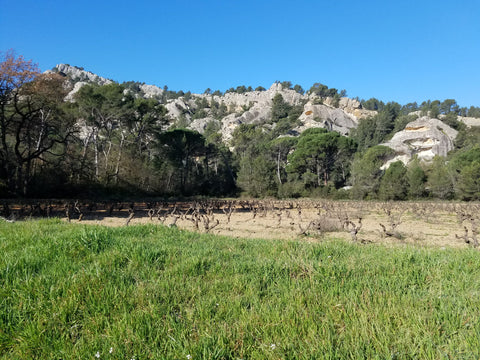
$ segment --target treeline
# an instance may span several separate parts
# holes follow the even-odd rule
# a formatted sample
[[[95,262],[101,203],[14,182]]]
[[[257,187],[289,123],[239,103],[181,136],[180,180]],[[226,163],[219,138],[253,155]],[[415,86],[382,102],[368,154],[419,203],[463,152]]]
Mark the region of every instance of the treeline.
[[[201,194],[219,196],[233,194],[235,190],[235,171],[233,167],[232,155],[222,144],[209,142],[200,134],[184,129],[168,129],[169,120],[166,116],[166,109],[158,100],[136,97],[128,90],[129,84],[85,85],[76,94],[73,102],[65,102],[64,98],[71,89],[66,78],[57,73],[41,74],[32,62],[8,51],[0,65],[0,196],[5,197],[19,196],[32,197],[110,196],[114,194],[151,195],[190,195]]]
[[[305,104],[292,105],[287,103],[279,92],[273,98],[270,118],[259,124],[237,126],[228,148],[222,141],[220,120],[232,110],[212,98],[219,94],[208,89],[204,92],[212,97],[194,97],[191,93],[171,92],[165,86],[161,99],[141,97],[139,84],[132,82],[121,84],[113,83],[101,86],[92,84],[82,86],[70,103],[64,100],[73,83],[60,73],[41,74],[34,63],[7,51],[0,65],[0,197],[83,197],[123,195],[168,196],[235,196],[241,194],[257,197],[271,196],[280,198],[310,196],[339,198],[398,200],[428,198],[480,200],[480,132],[478,128],[467,129],[456,117],[463,114],[474,115],[478,108],[462,109],[452,100],[425,102],[420,105],[412,104],[384,103],[375,99],[361,101],[363,108],[376,110],[376,115],[360,121],[358,128],[348,137],[323,129],[309,129],[297,136],[291,136]],[[381,166],[392,157],[392,149],[379,145],[421,114],[437,117],[459,131],[455,150],[446,158],[436,157],[432,163],[425,164],[414,158],[407,167],[398,161],[383,171]],[[189,124],[185,115],[175,122],[168,118],[164,103],[178,97],[195,104],[189,114],[190,119],[210,118],[203,135],[184,128]],[[328,97],[333,104],[347,93],[316,83],[307,91],[321,102]],[[301,86],[282,81],[281,87],[305,93]],[[247,87],[238,87],[235,92],[250,91]]]

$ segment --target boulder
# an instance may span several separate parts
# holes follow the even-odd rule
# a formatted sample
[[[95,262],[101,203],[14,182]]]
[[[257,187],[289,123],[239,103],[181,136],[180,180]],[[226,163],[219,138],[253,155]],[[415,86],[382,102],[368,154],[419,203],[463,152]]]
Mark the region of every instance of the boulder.
[[[356,117],[340,109],[325,105],[319,104],[313,104],[310,102],[304,106],[304,110],[299,119],[302,123],[302,125],[294,129],[294,131],[300,133],[309,128],[316,127],[320,127],[339,132],[343,135],[349,134],[352,129],[357,127],[358,121]]]
[[[386,167],[391,163],[399,160],[406,164],[411,160],[414,155],[417,155],[419,159],[426,162],[430,162],[435,155],[446,156],[448,152],[454,148],[453,140],[457,137],[458,132],[438,119],[435,119],[425,116],[407,124],[405,129],[395,134],[391,140],[383,144],[391,148],[395,151],[395,156],[387,162]]]
[[[95,83],[99,85],[104,85],[108,84],[113,83],[113,81],[99,76],[93,73],[74,66],[71,66],[67,64],[58,64],[55,68],[56,72],[62,73],[77,81]]]
[[[140,84],[140,89],[143,93],[145,98],[161,98],[163,94],[164,90],[154,85],[152,85],[142,84],[141,86]]]

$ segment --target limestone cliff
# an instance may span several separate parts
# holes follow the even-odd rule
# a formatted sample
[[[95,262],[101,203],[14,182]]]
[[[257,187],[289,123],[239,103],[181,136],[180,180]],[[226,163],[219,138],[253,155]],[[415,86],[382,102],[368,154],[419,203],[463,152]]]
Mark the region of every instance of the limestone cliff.
[[[454,145],[453,142],[456,137],[458,132],[438,119],[433,119],[425,116],[407,124],[404,130],[395,134],[391,140],[383,144],[391,148],[395,151],[395,155],[386,165],[399,160],[406,164],[410,161],[413,156],[417,155],[419,159],[428,162],[432,160],[435,155],[446,156],[449,151],[453,149]]]
[[[373,116],[378,112],[363,109],[359,101],[345,97],[338,99],[327,97],[322,99],[314,94],[302,94],[288,88],[284,88],[281,83],[276,82],[268,90],[243,92],[244,93],[229,92],[222,95],[204,94],[190,94],[167,100],[163,89],[156,86],[137,83],[126,91],[132,92],[137,97],[154,98],[165,105],[171,125],[179,124],[203,133],[209,123],[213,122],[219,128],[224,142],[228,144],[232,138],[234,130],[241,124],[253,124],[266,128],[273,128],[277,125],[271,121],[271,116],[274,97],[279,93],[287,104],[301,107],[302,111],[296,126],[290,131],[290,135],[297,135],[310,128],[321,127],[347,135],[356,127],[361,119]],[[388,162],[400,160],[406,163],[415,155],[425,161],[429,161],[436,155],[445,156],[452,148],[457,132],[440,120],[424,116],[408,124],[403,131],[398,132],[391,140],[384,144],[395,150],[395,157]],[[66,75],[74,86],[66,99],[71,101],[75,93],[85,84],[92,83],[103,85],[112,83],[112,81],[74,66],[59,64],[52,71]],[[459,120],[470,126],[480,126],[480,119],[459,117]],[[223,107],[222,115],[213,112],[212,104]]]

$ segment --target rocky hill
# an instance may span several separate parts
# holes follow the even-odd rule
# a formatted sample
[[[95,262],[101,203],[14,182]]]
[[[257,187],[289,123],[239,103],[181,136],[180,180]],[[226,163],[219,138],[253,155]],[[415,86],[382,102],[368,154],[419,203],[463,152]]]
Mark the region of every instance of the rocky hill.
[[[429,162],[437,155],[442,156],[446,156],[448,152],[454,148],[454,141],[458,132],[438,119],[433,119],[425,116],[407,124],[404,130],[396,133],[391,140],[386,143],[382,144],[391,148],[395,151],[395,155],[391,160],[387,162],[386,166],[395,161],[401,161],[406,165],[415,155],[421,160],[425,162]]]
[[[363,109],[359,101],[345,97],[339,98],[321,97],[314,93],[306,94],[300,93],[290,88],[286,88],[280,83],[275,83],[268,89],[260,91],[228,92],[224,94],[182,94],[173,98],[167,98],[165,90],[154,85],[137,83],[127,89],[136,96],[156,99],[166,107],[170,125],[180,125],[203,133],[209,124],[214,124],[220,131],[223,141],[228,144],[235,129],[242,124],[253,124],[271,129],[277,127],[276,123],[271,121],[275,97],[280,95],[284,103],[301,110],[295,123],[288,131],[288,135],[295,136],[310,128],[322,127],[347,135],[356,128],[361,119],[377,115],[376,111]],[[390,141],[384,144],[395,150],[396,156],[391,161],[401,160],[406,164],[414,154],[428,162],[435,155],[444,155],[453,148],[453,142],[457,132],[439,120],[421,116],[418,111],[418,120],[408,123],[403,131],[398,132]],[[52,71],[68,76],[74,89],[68,94],[66,99],[72,101],[76,92],[84,85],[90,83],[101,85],[111,84],[113,81],[87,71],[81,68],[60,63]],[[468,126],[480,126],[480,119],[458,117]]]
[[[168,111],[167,115],[173,123],[182,120],[187,127],[203,133],[209,122],[215,122],[220,126],[223,140],[227,142],[231,139],[233,131],[239,124],[264,124],[270,120],[273,100],[276,94],[280,94],[285,102],[292,106],[303,106],[303,111],[300,117],[298,126],[292,129],[292,134],[298,134],[311,127],[322,127],[337,131],[345,135],[350,133],[350,130],[356,127],[360,119],[375,114],[376,112],[362,109],[358,101],[345,97],[340,99],[339,103],[335,107],[333,99],[329,97],[320,99],[316,94],[304,95],[290,89],[286,89],[279,83],[274,83],[269,89],[262,91],[250,91],[242,93],[229,92],[222,95],[200,94],[192,94],[188,98],[184,96],[167,100],[163,99],[164,90],[154,85],[139,84],[135,95],[147,98],[154,98],[164,103]],[[59,63],[52,71],[66,75],[72,82],[73,89],[67,96],[67,100],[72,100],[75,93],[84,85],[90,83],[101,85],[112,83],[112,81],[87,71],[82,68]],[[212,102],[226,107],[227,112],[223,117],[213,116],[210,106]],[[203,117],[194,116],[199,110],[203,110]],[[206,108],[201,108],[202,101],[197,100],[203,100],[203,104],[207,104]]]

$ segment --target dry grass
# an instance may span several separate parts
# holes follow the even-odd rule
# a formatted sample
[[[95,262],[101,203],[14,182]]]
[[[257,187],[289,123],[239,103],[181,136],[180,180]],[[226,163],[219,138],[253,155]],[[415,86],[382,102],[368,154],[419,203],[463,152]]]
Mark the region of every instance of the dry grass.
[[[434,202],[408,203],[354,202],[315,201],[306,200],[296,201],[262,201],[252,200],[243,203],[243,208],[235,201],[235,210],[229,219],[221,207],[212,211],[209,217],[211,225],[218,220],[218,225],[208,230],[204,228],[202,220],[197,222],[198,228],[189,214],[185,215],[186,204],[182,202],[183,211],[178,209],[175,216],[168,213],[172,210],[165,211],[165,216],[160,220],[156,217],[150,218],[145,207],[136,203],[135,215],[129,224],[156,224],[173,225],[185,229],[240,238],[297,239],[316,241],[331,237],[352,240],[351,234],[344,226],[345,218],[358,225],[361,217],[361,227],[357,235],[357,241],[364,243],[409,244],[444,247],[468,247],[467,243],[457,237],[465,232],[464,225],[471,230],[471,221],[462,221],[458,215],[459,209],[467,209],[478,223],[479,204],[438,203]],[[108,226],[124,226],[129,212],[124,209],[107,216],[100,210],[95,213],[84,216],[82,222],[89,224],[100,224]],[[170,204],[169,210],[175,206]]]

